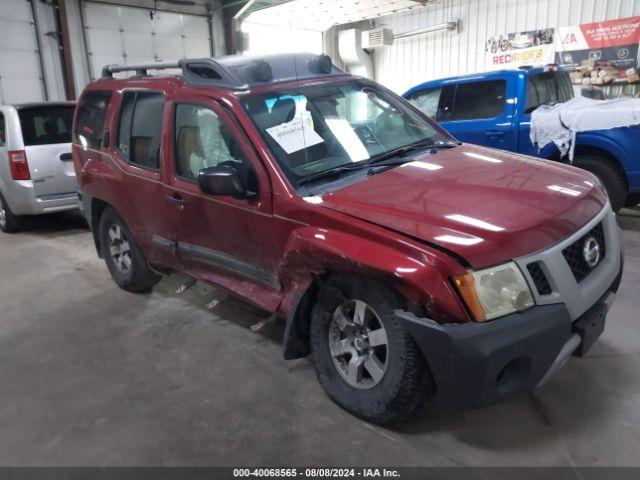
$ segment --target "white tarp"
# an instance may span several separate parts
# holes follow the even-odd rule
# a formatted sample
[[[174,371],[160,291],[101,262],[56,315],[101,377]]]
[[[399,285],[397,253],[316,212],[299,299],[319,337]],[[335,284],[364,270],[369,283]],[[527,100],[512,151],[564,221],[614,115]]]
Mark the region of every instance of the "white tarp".
[[[531,119],[530,139],[532,143],[540,149],[551,143],[555,144],[563,156],[569,153],[569,159],[573,161],[573,151],[575,136],[578,132],[602,130],[640,125],[640,99],[630,98],[620,98],[608,100],[594,100],[583,97],[576,97],[564,103],[551,106],[543,105],[532,112]]]

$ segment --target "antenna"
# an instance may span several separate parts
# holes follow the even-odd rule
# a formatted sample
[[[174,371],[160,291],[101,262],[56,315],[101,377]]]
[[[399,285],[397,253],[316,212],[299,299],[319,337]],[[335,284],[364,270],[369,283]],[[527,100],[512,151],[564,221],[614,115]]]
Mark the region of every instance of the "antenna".
[[[305,164],[307,176],[307,182],[305,184],[308,190],[310,183],[310,173],[308,167],[309,162],[308,157],[307,145],[305,131],[305,124],[304,120],[301,114],[300,118],[302,127],[302,133],[304,148]],[[300,83],[297,65],[296,53],[294,51],[293,56],[294,69],[295,75],[296,87],[296,91],[299,97],[301,96],[300,87]],[[307,103],[309,100],[307,98]]]

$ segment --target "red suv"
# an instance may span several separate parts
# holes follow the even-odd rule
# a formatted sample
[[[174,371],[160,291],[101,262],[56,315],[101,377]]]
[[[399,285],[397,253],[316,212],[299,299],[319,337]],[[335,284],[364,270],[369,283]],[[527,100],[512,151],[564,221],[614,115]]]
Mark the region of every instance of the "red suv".
[[[332,399],[347,410],[373,422],[384,423],[405,417],[426,400],[457,407],[486,405],[538,386],[572,354],[582,355],[600,335],[622,273],[621,238],[605,192],[594,175],[573,167],[486,148],[461,144],[409,103],[372,81],[348,75],[334,67],[329,57],[299,54],[259,58],[235,57],[104,67],[102,78],[87,86],[77,108],[74,123],[73,154],[84,212],[94,233],[96,247],[119,287],[134,292],[147,291],[161,279],[159,272],[180,271],[225,290],[285,319],[283,351],[287,360],[312,354],[319,381]],[[147,69],[180,69],[181,75],[148,76]],[[113,79],[113,73],[133,71],[131,78]]]

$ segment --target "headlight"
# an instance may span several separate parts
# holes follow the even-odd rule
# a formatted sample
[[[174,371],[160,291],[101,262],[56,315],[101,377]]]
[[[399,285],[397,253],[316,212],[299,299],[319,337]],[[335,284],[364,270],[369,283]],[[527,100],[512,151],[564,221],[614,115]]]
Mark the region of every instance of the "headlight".
[[[455,277],[454,281],[467,306],[477,321],[489,320],[518,311],[522,311],[534,305],[533,297],[524,277],[515,263],[512,262],[495,267],[470,273],[459,277]]]

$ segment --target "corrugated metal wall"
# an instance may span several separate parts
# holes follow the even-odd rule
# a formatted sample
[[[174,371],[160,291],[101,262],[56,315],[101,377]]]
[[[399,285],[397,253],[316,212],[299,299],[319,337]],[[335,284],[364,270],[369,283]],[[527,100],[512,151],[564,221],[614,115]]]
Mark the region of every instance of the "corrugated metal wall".
[[[376,19],[375,25],[390,28],[397,34],[453,20],[460,20],[459,33],[451,32],[430,34],[394,41],[393,45],[377,49],[374,54],[376,80],[399,93],[420,82],[460,74],[484,71],[484,42],[490,35],[551,27],[565,26],[640,15],[640,0],[443,0],[435,4]],[[335,41],[325,39],[325,48],[334,58],[338,57]],[[331,33],[337,35],[336,28]]]

